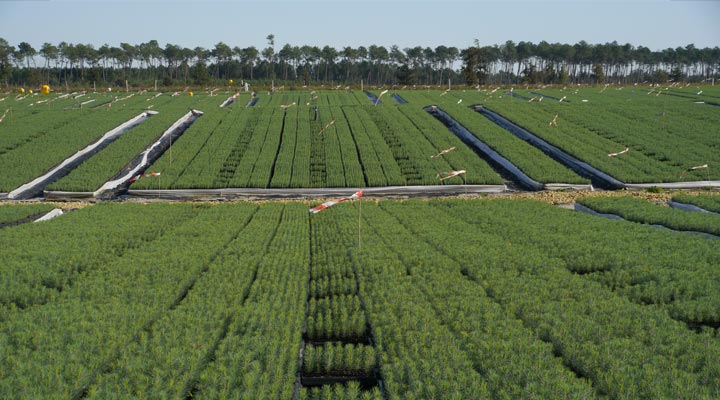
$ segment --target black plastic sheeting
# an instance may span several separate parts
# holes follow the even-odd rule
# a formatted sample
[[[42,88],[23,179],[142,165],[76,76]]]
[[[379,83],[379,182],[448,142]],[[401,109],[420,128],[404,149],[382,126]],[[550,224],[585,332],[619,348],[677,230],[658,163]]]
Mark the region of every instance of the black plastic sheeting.
[[[703,232],[691,231],[685,231],[675,230],[662,225],[652,224],[646,224],[639,222],[626,220],[626,219],[618,215],[614,214],[610,214],[600,213],[590,208],[579,203],[575,203],[574,208],[577,211],[609,219],[637,223],[672,232],[697,235],[709,238],[716,239],[720,239],[720,236],[718,236]]]
[[[382,101],[378,100],[378,97],[366,90],[367,91],[363,91],[373,104],[376,104],[381,105],[382,103]]]
[[[390,96],[398,103],[401,104],[408,104],[408,101],[403,98],[399,95],[395,93]]]
[[[11,227],[27,223],[30,223],[47,214],[47,213],[43,212],[43,213],[34,214],[17,220],[4,222],[0,222],[0,229]]]
[[[574,210],[577,211],[609,219],[615,220],[619,220],[624,221],[625,219],[617,215],[613,214],[608,214],[600,213],[590,208],[579,203],[574,203]]]
[[[711,101],[707,101],[703,100],[703,98],[696,95],[688,94],[671,93],[666,91],[662,91],[661,94],[666,95],[682,98],[693,100],[697,104],[704,104],[717,107],[720,107],[720,104]],[[703,95],[709,97],[714,97],[716,96]]]
[[[505,94],[515,98],[518,98],[529,101],[532,99],[525,96],[520,95],[513,92],[506,92]]]
[[[720,107],[720,104],[711,102],[703,101],[699,102],[701,103],[696,102],[696,104],[703,104],[716,107]]]
[[[202,112],[193,110],[180,119],[186,118],[186,120],[174,127],[170,133],[164,132],[147,148],[124,167],[114,176],[108,181],[110,182],[121,179],[125,177],[124,181],[113,188],[109,189],[100,188],[95,195],[96,198],[107,200],[116,198],[119,195],[126,192],[131,184],[130,180],[130,176],[131,171],[135,170],[132,175],[142,174],[158,159],[163,155],[163,154],[171,145],[178,138],[191,126],[196,119],[203,115]]]
[[[672,201],[668,201],[668,205],[671,207],[679,209],[684,211],[697,212],[712,214],[719,215],[718,213],[712,212],[703,208],[699,207],[695,205],[683,203]]]
[[[258,103],[259,99],[258,97],[253,97],[255,98],[251,98],[246,105],[246,107],[250,107],[254,106]]]
[[[69,201],[82,201],[91,200],[95,199],[93,192],[79,192],[57,191],[43,191],[43,198],[46,200]]]
[[[529,92],[532,94],[543,97],[544,98],[560,101],[560,98],[555,97],[546,95],[538,92]],[[567,102],[569,103],[570,101],[566,99],[564,99],[563,102]]]
[[[102,137],[51,169],[44,175],[10,192],[7,197],[14,200],[19,200],[28,199],[42,194],[45,187],[67,175],[78,166],[85,161],[106,147],[118,138],[157,112],[144,112],[119,126],[126,125],[110,136],[106,137]],[[85,150],[92,145],[96,146],[89,150]]]
[[[691,93],[679,91],[674,89],[665,90],[660,93],[664,94],[691,99],[699,100],[703,100],[703,98],[709,98],[720,99],[720,96],[710,95],[712,94],[703,93],[699,95],[695,93]],[[708,104],[717,104],[712,102]]]
[[[466,144],[472,148],[486,160],[495,168],[519,185],[529,190],[537,191],[544,189],[544,185],[534,180],[505,158],[486,144],[481,141],[464,127],[442,110],[435,106],[428,106],[423,109],[428,112],[440,121],[452,132]]]
[[[536,147],[552,158],[584,177],[591,180],[593,186],[605,189],[622,189],[626,187],[624,183],[597,169],[584,162],[579,160],[556,147],[550,144],[524,129],[518,126],[496,113],[482,106],[472,106],[473,109],[493,122]]]
[[[694,98],[699,98],[699,96],[705,97],[712,98],[720,99],[720,96],[713,95],[706,93],[702,93],[699,95],[695,93],[688,93],[684,91],[681,91],[675,88],[670,88],[668,91],[670,92],[688,96],[692,96]],[[700,89],[699,86],[698,89]]]

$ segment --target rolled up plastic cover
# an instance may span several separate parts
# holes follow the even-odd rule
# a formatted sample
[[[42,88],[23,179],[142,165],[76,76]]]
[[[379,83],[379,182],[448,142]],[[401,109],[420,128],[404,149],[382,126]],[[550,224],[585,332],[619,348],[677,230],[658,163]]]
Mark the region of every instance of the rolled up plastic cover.
[[[134,159],[118,174],[112,179],[104,184],[92,194],[95,198],[100,197],[109,192],[114,196],[119,191],[125,190],[129,185],[132,177],[145,171],[154,161],[158,159],[171,144],[174,139],[185,131],[203,112],[198,110],[191,110],[172,125],[152,144]]]
[[[236,94],[233,95],[227,98],[220,106],[221,108],[224,107],[225,107],[233,103],[238,96],[237,92]]]

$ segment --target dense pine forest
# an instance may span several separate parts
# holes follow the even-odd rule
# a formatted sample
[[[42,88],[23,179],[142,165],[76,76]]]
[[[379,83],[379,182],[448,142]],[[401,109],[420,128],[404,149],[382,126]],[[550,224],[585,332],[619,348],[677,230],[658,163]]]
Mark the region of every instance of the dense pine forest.
[[[57,86],[167,86],[220,84],[231,78],[240,82],[248,81],[257,86],[272,85],[293,87],[331,85],[411,85],[482,84],[577,84],[664,82],[670,81],[711,82],[718,78],[720,67],[720,47],[697,48],[693,45],[659,50],[617,42],[592,44],[583,41],[573,44],[540,42],[508,41],[499,45],[482,45],[479,40],[465,50],[450,46],[400,48],[395,45],[388,47],[377,45],[338,48],[287,44],[279,48],[275,44],[275,36],[267,35],[266,47],[245,47],[218,42],[213,48],[187,48],[170,42],[163,46],[155,40],[138,44],[122,43],[97,47],[91,44],[61,42],[57,44],[46,42],[39,49],[26,42],[12,44],[0,37],[0,82],[6,86],[38,86],[44,83]]]

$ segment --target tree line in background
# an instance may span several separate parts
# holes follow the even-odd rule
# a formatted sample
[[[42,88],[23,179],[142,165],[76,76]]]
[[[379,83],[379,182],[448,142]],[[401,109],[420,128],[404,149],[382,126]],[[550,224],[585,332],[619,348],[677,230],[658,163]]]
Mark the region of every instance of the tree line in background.
[[[701,82],[717,79],[720,68],[720,48],[696,48],[693,44],[654,52],[647,47],[616,43],[592,44],[582,41],[572,45],[542,41],[538,43],[508,41],[501,45],[481,46],[476,38],[474,46],[462,50],[448,46],[400,48],[394,45],[389,48],[375,45],[343,48],[286,45],[277,50],[275,46],[275,36],[267,35],[267,47],[260,49],[253,46],[243,48],[219,42],[211,49],[196,47],[192,49],[169,43],[162,48],[155,39],[138,45],[123,43],[118,46],[104,45],[97,48],[90,44],[61,42],[57,45],[45,42],[39,50],[25,41],[13,46],[0,37],[0,80],[7,85],[37,86],[41,84],[83,86],[93,85],[136,86],[160,85],[165,86],[217,84],[230,79],[251,81],[255,85],[286,85],[293,86],[326,84],[345,85],[364,83],[374,85],[443,85],[450,81],[469,85],[526,83],[571,84],[623,83],[681,81]]]

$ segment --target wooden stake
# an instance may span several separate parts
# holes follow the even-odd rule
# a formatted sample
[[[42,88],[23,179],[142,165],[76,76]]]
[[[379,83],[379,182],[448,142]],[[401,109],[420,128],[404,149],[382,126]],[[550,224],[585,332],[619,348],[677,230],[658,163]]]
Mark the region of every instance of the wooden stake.
[[[358,251],[360,254],[361,248],[361,220],[362,202],[362,198],[361,196],[359,200],[360,202],[359,206],[358,221]]]

